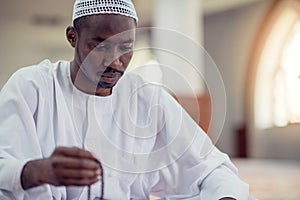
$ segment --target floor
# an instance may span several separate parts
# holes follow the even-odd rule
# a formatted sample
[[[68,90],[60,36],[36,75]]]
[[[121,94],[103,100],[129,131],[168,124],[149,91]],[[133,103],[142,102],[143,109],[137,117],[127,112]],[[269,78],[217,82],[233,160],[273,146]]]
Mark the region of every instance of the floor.
[[[300,161],[283,160],[251,159],[233,159],[234,164],[238,167],[239,171],[239,177],[250,185],[250,194],[253,199],[262,200],[300,200]],[[158,198],[151,197],[150,199],[153,200]]]
[[[260,200],[300,200],[300,161],[276,160],[265,160],[243,159],[233,159],[233,161],[239,169],[239,176],[246,182],[250,185],[250,195]]]

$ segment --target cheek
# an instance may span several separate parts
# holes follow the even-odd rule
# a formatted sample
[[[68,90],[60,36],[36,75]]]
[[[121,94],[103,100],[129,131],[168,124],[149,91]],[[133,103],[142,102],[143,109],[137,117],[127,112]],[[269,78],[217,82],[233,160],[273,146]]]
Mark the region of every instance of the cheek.
[[[90,51],[87,56],[86,59],[88,62],[99,65],[103,62],[104,54],[100,52],[98,52],[94,50],[92,51]]]
[[[90,51],[85,57],[84,62],[83,60],[84,68],[87,70],[93,71],[94,70],[99,70],[99,67],[101,67],[104,57],[105,56],[101,53],[94,51]]]
[[[125,68],[126,69],[129,63],[130,62],[133,55],[133,54],[132,50],[131,52],[125,54],[120,57],[122,58],[120,58]]]
[[[103,53],[99,52],[94,49],[91,49],[84,40],[78,40],[78,42],[76,46],[76,48],[78,60],[82,68],[88,69],[89,68],[94,68],[100,65],[103,59]]]

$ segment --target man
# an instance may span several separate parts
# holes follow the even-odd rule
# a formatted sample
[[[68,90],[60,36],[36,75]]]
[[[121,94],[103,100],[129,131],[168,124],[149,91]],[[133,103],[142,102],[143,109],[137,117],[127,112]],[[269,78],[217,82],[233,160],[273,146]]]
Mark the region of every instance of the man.
[[[237,178],[235,168],[226,155],[216,149],[206,135],[168,94],[161,89],[145,82],[139,76],[124,73],[132,57],[137,17],[132,2],[128,0],[78,0],[74,3],[73,26],[67,27],[66,36],[71,46],[75,49],[74,60],[70,62],[62,61],[55,63],[45,60],[39,64],[21,69],[12,76],[1,91],[0,102],[0,199],[93,199],[101,197],[108,199],[148,199],[150,194],[161,197],[176,198],[191,198],[197,196],[201,199],[248,199],[248,186]]]

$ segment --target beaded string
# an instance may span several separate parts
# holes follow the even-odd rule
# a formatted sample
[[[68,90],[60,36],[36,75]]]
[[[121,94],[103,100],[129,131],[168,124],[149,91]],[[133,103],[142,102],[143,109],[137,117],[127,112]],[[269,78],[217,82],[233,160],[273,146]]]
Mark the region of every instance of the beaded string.
[[[101,190],[100,196],[100,200],[104,200],[104,173],[103,168],[100,162],[97,163],[99,164],[102,175],[101,176],[101,181],[100,179],[101,183],[101,185],[100,192]],[[89,185],[88,188],[88,195],[87,200],[91,200],[91,185]]]
[[[101,191],[100,196],[100,200],[104,200],[104,173],[103,168],[101,164],[97,159],[96,161],[99,165],[102,175],[101,176],[101,184],[100,193]],[[74,111],[72,114],[73,114],[72,116],[72,120],[75,126],[74,126],[76,134],[80,141],[81,139],[82,143],[82,149],[87,150],[86,146],[84,140],[85,142],[85,139],[86,135],[82,136],[85,138],[81,138],[78,130],[76,126],[74,115]],[[89,185],[88,188],[87,200],[91,200],[91,185]],[[73,102],[72,103],[73,105]]]

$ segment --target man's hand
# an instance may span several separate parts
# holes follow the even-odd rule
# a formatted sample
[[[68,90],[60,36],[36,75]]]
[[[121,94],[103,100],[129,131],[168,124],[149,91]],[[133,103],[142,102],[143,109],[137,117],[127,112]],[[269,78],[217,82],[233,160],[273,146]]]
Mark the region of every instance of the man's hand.
[[[100,162],[89,152],[85,150],[75,147],[57,147],[54,151],[50,157],[45,159],[35,160],[29,161],[24,167],[21,176],[21,182],[22,186],[25,190],[34,187],[44,184],[50,184],[56,186],[85,186],[90,185],[98,181],[98,178],[102,173],[100,169]]]

